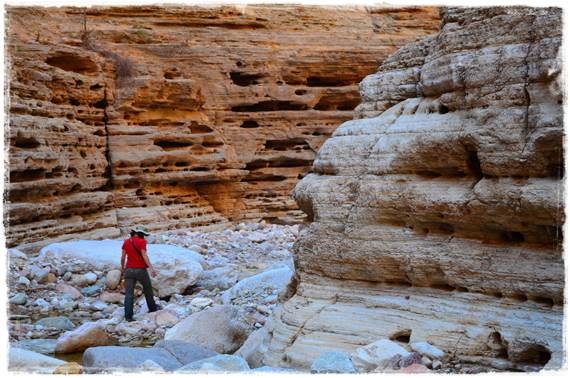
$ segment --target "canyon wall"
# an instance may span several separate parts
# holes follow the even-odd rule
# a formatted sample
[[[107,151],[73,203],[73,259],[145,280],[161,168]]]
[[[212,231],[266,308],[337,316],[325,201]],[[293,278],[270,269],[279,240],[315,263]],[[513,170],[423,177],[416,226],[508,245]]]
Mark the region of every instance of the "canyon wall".
[[[5,213],[7,221],[7,244],[32,251],[49,242],[68,239],[114,237],[133,224],[143,223],[153,230],[191,227],[205,229],[223,227],[229,220],[258,219],[280,222],[297,222],[303,218],[289,192],[310,169],[317,150],[339,124],[353,117],[353,108],[360,103],[357,83],[374,71],[383,59],[407,43],[438,30],[440,20],[437,8],[256,6],[210,7],[133,7],[51,8],[7,7],[7,55],[9,67],[9,129],[7,137],[9,168]]]
[[[563,193],[563,114],[560,81],[561,9],[516,7],[512,8],[444,8],[441,32],[406,46],[384,61],[377,73],[368,76],[359,84],[363,102],[356,108],[356,119],[342,124],[322,146],[314,163],[314,173],[308,175],[295,187],[295,198],[312,222],[302,230],[295,247],[298,285],[290,290],[295,293],[276,314],[265,365],[306,367],[326,349],[350,351],[385,337],[402,343],[426,341],[463,361],[500,369],[529,371],[560,367],[564,359],[563,340],[564,265],[562,257]]]

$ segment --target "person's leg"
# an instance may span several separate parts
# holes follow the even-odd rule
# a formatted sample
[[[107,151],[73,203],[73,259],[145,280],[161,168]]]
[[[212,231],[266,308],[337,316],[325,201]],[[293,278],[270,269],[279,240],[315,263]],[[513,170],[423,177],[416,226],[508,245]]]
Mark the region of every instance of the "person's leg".
[[[132,320],[133,316],[134,294],[134,290],[136,281],[134,277],[130,273],[128,268],[125,272],[126,291],[125,296],[124,304],[125,318],[127,320]]]
[[[143,290],[148,308],[150,313],[151,312],[157,311],[157,306],[154,300],[153,290],[150,278],[146,268],[139,273],[137,278],[141,283],[143,287]]]

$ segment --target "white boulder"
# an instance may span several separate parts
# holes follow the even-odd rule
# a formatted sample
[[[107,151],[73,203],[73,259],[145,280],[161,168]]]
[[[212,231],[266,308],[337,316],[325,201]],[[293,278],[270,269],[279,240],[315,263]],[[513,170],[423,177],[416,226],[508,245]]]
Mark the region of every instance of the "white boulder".
[[[57,367],[66,363],[65,361],[46,356],[42,354],[21,348],[10,347],[8,363],[10,371],[16,371],[34,373],[43,373],[52,374]]]
[[[225,304],[230,304],[233,299],[243,296],[246,293],[255,293],[259,295],[263,295],[269,287],[274,292],[281,292],[289,283],[293,275],[293,271],[288,266],[278,267],[279,268],[270,269],[254,276],[246,278],[240,281],[222,295],[222,302]]]
[[[204,260],[203,256],[191,250],[171,245],[159,244],[147,244],[147,251],[149,258],[157,273],[157,277],[152,278],[153,286],[159,297],[168,296],[177,293],[182,293],[189,286],[193,285],[202,275]],[[105,271],[120,268],[122,241],[118,240],[107,240],[97,241],[82,240],[51,244],[41,249],[38,259],[63,258],[73,258],[81,260],[89,264],[95,269]]]

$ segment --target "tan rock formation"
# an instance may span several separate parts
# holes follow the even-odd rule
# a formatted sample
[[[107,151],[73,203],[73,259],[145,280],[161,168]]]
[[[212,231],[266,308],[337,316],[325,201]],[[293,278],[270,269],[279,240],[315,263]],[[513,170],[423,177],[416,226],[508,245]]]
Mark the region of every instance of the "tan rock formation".
[[[321,148],[314,164],[314,172],[303,179],[295,189],[296,200],[313,222],[301,232],[295,248],[299,284],[295,294],[276,316],[266,364],[307,368],[323,349],[352,350],[385,337],[406,343],[424,340],[462,360],[504,369],[525,370],[562,366],[562,321],[564,270],[561,247],[564,216],[562,196],[562,97],[558,83],[560,73],[561,9],[518,8],[453,8],[443,10],[442,30],[436,35],[405,47],[386,60],[376,73],[365,78],[360,86],[363,102],[357,109],[357,119],[343,124]]]
[[[440,24],[437,8],[358,8],[279,6],[210,7],[95,7],[87,9],[7,7],[7,53],[10,64],[10,178],[6,211],[9,222],[7,240],[9,245],[26,244],[27,251],[51,241],[118,236],[119,230],[141,222],[152,230],[181,227],[219,227],[231,219],[299,220],[302,214],[288,195],[298,180],[309,171],[317,149],[340,123],[352,118],[354,108],[360,101],[356,84],[375,69],[382,60],[398,48],[420,36],[435,32]]]

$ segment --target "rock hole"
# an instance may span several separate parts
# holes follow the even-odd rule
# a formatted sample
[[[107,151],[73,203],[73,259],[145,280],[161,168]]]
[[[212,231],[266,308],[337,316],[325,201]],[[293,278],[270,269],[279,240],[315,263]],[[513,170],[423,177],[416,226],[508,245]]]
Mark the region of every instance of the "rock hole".
[[[477,181],[479,181],[483,176],[479,158],[478,159],[478,154],[476,150],[468,148],[467,151],[467,167],[470,173],[476,177]]]
[[[439,104],[438,110],[439,114],[445,114],[449,112],[449,111],[448,107],[442,104]]]
[[[332,77],[309,76],[306,81],[309,87],[331,87],[342,86],[350,84],[350,82],[343,81],[343,80],[336,76]]]
[[[244,105],[240,105],[232,107],[231,110],[235,112],[254,112],[277,111],[292,111],[307,110],[308,106],[305,104],[296,102],[288,101],[269,100],[267,101],[262,101],[254,104]]]
[[[208,126],[194,122],[190,125],[190,129],[192,133],[209,133],[213,132],[213,129]]]
[[[18,182],[33,181],[37,180],[44,179],[46,175],[46,170],[43,168],[38,168],[36,169],[29,169],[21,171],[16,171],[10,172],[10,182]]]
[[[283,85],[284,83],[284,82],[280,80],[275,83],[278,85]]]
[[[177,167],[185,167],[190,165],[190,163],[188,162],[182,161],[178,161],[180,162],[176,162],[175,165]]]
[[[555,304],[554,303],[553,299],[547,297],[537,296],[529,296],[529,299],[541,304],[547,305],[547,306],[551,307]]]
[[[87,155],[85,151],[83,150],[78,151],[80,152],[80,156],[83,158],[86,158]]]
[[[500,233],[500,237],[502,241],[509,243],[521,243],[525,241],[524,235],[522,233],[514,231],[504,231]]]
[[[136,195],[139,196],[143,195],[144,191],[143,189],[137,189],[136,191]]]
[[[520,363],[533,364],[537,364],[542,366],[546,365],[551,358],[551,352],[548,348],[543,345],[535,343],[531,343],[524,346],[521,350],[517,350],[516,355],[509,350],[509,360],[511,360]]]
[[[230,72],[230,78],[234,84],[235,84],[239,86],[244,86],[243,87],[252,85],[259,84],[259,79],[263,78],[265,76],[262,74],[248,74],[241,72],[237,72],[233,71],[235,72]]]
[[[434,284],[430,285],[430,287],[436,289],[445,291],[450,292],[455,290],[455,287],[452,286],[444,283],[436,283],[438,284]]]
[[[402,343],[406,343],[406,344],[410,342],[410,338],[412,333],[412,329],[405,329],[395,333],[388,338],[393,341],[397,341]]]
[[[503,339],[502,335],[499,332],[495,331],[489,334],[488,339],[487,346],[492,350],[492,354],[494,358],[507,358],[507,343]]]
[[[54,56],[47,58],[45,62],[49,65],[62,69],[66,71],[70,71],[79,73],[84,74],[92,73],[96,72],[98,68],[95,62],[87,58],[77,55],[69,53],[61,53]]]
[[[27,137],[17,136],[14,141],[14,146],[18,148],[28,149],[32,149],[36,148],[40,146],[40,143],[33,137]]]
[[[307,91],[302,89],[298,89],[293,92],[297,95],[301,96],[306,94],[307,92]]]
[[[102,86],[101,85],[97,83],[98,84],[95,84],[90,86],[90,90],[97,90],[102,88]]]
[[[244,63],[240,61],[237,61],[236,64],[236,66],[241,67],[245,66],[244,65]]]
[[[524,302],[528,300],[528,298],[526,294],[522,293],[512,293],[512,294],[508,296],[515,300],[520,302]]]
[[[73,98],[70,98],[69,101],[70,104],[76,106],[80,105],[80,103],[77,99]]]
[[[259,125],[256,121],[252,120],[246,120],[239,126],[242,128],[258,128],[259,126]]]
[[[168,150],[177,149],[188,147],[193,145],[193,142],[183,141],[161,140],[157,140],[152,143],[164,150]]]
[[[94,107],[100,109],[105,109],[108,105],[107,99],[105,98],[102,99],[98,101],[93,104]]]
[[[221,141],[211,140],[213,141],[205,141],[201,144],[205,147],[215,147],[222,146],[224,143]]]

